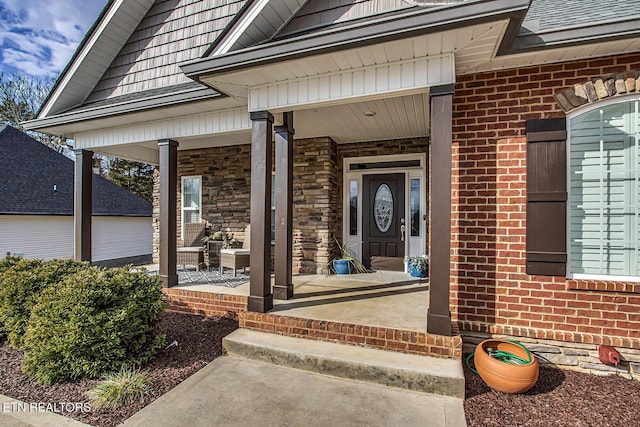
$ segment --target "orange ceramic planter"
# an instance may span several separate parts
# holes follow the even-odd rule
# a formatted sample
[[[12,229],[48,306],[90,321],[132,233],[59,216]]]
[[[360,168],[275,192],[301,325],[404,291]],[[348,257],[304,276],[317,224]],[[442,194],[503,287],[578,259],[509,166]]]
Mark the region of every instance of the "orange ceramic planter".
[[[476,369],[483,380],[493,389],[507,393],[524,393],[533,387],[538,380],[539,370],[538,362],[532,354],[532,362],[525,365],[512,365],[493,358],[486,351],[487,348],[504,351],[511,353],[526,360],[528,356],[524,349],[517,345],[508,341],[490,339],[482,342],[476,347],[474,355],[474,362]]]

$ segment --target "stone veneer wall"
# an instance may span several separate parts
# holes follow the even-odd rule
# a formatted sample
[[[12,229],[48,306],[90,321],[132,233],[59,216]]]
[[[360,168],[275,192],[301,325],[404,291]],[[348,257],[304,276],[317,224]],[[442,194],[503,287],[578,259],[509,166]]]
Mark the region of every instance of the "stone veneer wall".
[[[294,141],[293,218],[293,272],[319,274],[325,272],[327,265],[333,257],[335,246],[333,235],[339,235],[338,198],[336,190],[338,186],[337,151],[336,143],[328,137]]]
[[[467,340],[478,334],[494,334],[521,337],[523,341],[546,347],[540,352],[556,363],[593,370],[594,366],[609,369],[598,363],[594,353],[598,345],[604,344],[616,346],[628,361],[624,368],[640,374],[640,286],[623,282],[585,281],[568,280],[562,277],[528,276],[525,271],[526,201],[526,149],[525,120],[553,117],[566,117],[553,96],[588,80],[594,81],[640,69],[640,54],[625,55],[458,76],[453,103],[452,258],[451,312]]]
[[[178,151],[178,203],[177,219],[179,228],[181,221],[181,176],[202,176],[202,218],[210,223],[213,231],[222,230],[233,235],[240,241],[244,240],[245,228],[250,221],[250,196],[251,148],[249,144],[230,147],[218,147],[202,149]]]
[[[332,235],[338,234],[337,199],[335,189],[337,185],[336,144],[329,137],[294,141],[294,197],[293,273],[321,273],[330,260],[333,247]],[[234,235],[240,241],[244,240],[244,230],[250,219],[250,185],[251,153],[249,144],[230,146],[178,151],[178,192],[181,188],[181,176],[202,176],[202,192],[203,218],[211,224],[211,230],[223,230]],[[158,216],[159,175],[155,174],[154,184],[154,262],[158,262],[159,231]],[[181,193],[177,194],[177,225],[179,235],[181,221]],[[183,243],[178,235],[178,246]]]

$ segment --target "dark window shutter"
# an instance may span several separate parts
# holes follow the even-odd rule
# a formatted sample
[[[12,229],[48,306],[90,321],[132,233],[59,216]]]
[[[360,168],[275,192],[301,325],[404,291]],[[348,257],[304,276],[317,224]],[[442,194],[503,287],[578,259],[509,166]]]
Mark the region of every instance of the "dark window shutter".
[[[526,273],[530,275],[565,276],[567,259],[566,238],[567,190],[566,162],[566,119],[540,119],[526,121],[527,145],[527,186]]]

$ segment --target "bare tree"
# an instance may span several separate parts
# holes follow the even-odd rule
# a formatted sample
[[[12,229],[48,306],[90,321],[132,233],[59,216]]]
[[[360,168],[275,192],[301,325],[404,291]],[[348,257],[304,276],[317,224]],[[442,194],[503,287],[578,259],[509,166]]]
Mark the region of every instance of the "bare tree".
[[[16,73],[8,74],[0,73],[0,120],[2,124],[9,124],[18,129],[25,132],[22,122],[35,118],[40,107],[45,100],[55,81],[53,77],[39,78]],[[31,136],[53,149],[58,149],[62,146],[66,146],[66,140],[60,137],[29,131],[25,131]]]
[[[35,139],[55,150],[69,155],[66,139],[59,137],[31,131],[26,131],[21,123],[35,118],[40,107],[55,83],[55,79],[51,77],[41,79],[23,74],[8,74],[0,73],[0,124],[9,124],[26,133]],[[153,166],[142,163],[134,162],[95,154],[95,164],[100,166],[96,172],[130,191],[151,202],[153,186]]]

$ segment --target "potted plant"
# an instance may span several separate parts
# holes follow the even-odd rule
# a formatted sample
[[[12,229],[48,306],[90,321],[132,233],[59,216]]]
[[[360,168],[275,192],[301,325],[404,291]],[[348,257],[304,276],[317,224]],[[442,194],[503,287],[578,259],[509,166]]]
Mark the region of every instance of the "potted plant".
[[[341,244],[334,235],[334,239],[340,252],[340,256],[332,260],[333,269],[336,274],[350,274],[354,272],[359,274],[368,272],[366,268],[361,261],[354,257],[347,247],[347,243]]]
[[[223,232],[219,230],[209,235],[204,236],[201,240],[205,243],[209,241],[222,241],[226,240],[226,234]]]
[[[422,256],[412,257],[409,258],[407,263],[408,271],[412,277],[418,277],[423,278],[428,275],[428,257],[425,255]]]

